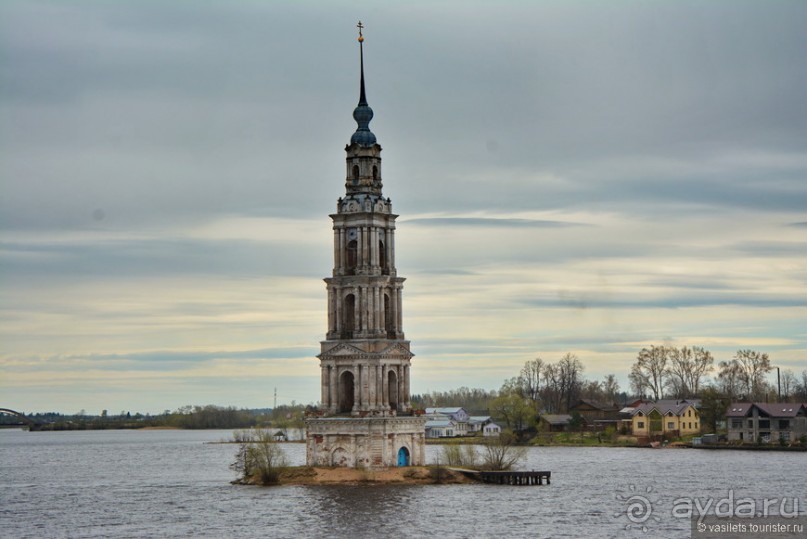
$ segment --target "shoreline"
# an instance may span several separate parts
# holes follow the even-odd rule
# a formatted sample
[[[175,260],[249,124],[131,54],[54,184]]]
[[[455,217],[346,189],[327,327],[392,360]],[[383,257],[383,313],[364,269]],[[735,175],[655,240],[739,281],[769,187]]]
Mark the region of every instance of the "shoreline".
[[[441,466],[419,466],[376,468],[319,467],[299,466],[292,466],[283,469],[280,473],[277,483],[263,485],[252,479],[237,479],[231,482],[236,485],[269,486],[349,485],[367,485],[371,484],[384,485],[392,484],[411,485],[438,484],[472,484],[479,483],[462,474]]]

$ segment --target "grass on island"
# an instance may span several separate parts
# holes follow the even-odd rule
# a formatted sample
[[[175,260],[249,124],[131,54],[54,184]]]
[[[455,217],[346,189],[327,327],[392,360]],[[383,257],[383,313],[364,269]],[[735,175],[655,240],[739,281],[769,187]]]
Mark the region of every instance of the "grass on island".
[[[267,486],[272,485],[308,485],[369,484],[458,484],[475,482],[462,474],[441,466],[423,466],[395,467],[371,469],[367,468],[288,466],[279,470],[275,480],[271,482],[264,482],[260,476],[238,479],[235,483]]]

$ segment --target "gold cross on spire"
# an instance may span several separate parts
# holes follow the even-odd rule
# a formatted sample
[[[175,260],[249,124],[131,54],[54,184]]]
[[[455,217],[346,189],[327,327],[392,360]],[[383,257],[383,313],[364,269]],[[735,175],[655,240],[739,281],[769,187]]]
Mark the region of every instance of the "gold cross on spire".
[[[358,40],[359,42],[363,42],[363,39],[362,30],[364,27],[364,26],[360,20],[357,25],[357,27],[359,30],[359,36]]]

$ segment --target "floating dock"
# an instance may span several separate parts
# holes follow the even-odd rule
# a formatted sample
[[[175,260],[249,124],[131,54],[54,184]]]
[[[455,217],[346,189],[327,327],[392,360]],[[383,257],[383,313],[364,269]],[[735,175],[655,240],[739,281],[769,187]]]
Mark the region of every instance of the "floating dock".
[[[545,480],[547,485],[551,484],[551,471],[483,471],[454,468],[449,469],[463,474],[468,477],[485,483],[505,485],[524,486],[543,485]]]

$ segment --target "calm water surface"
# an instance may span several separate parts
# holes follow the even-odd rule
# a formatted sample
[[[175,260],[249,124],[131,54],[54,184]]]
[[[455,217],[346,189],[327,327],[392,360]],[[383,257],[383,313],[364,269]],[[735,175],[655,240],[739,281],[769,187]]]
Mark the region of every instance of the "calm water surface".
[[[390,537],[588,537],[689,537],[689,520],[672,517],[673,500],[686,497],[726,499],[731,489],[735,498],[799,498],[803,514],[807,508],[807,457],[804,453],[718,452],[684,449],[571,448],[531,448],[523,469],[552,470],[552,486],[514,487],[488,485],[381,485],[281,487],[268,488],[233,486],[234,473],[227,467],[235,455],[235,445],[208,443],[231,438],[232,431],[107,431],[34,433],[18,430],[0,430],[0,536],[12,538],[57,537]],[[650,517],[641,525],[631,524],[625,514],[627,497],[641,494],[652,503]],[[305,457],[303,444],[283,444],[292,463],[303,464]],[[441,448],[428,445],[428,457],[433,463]]]

